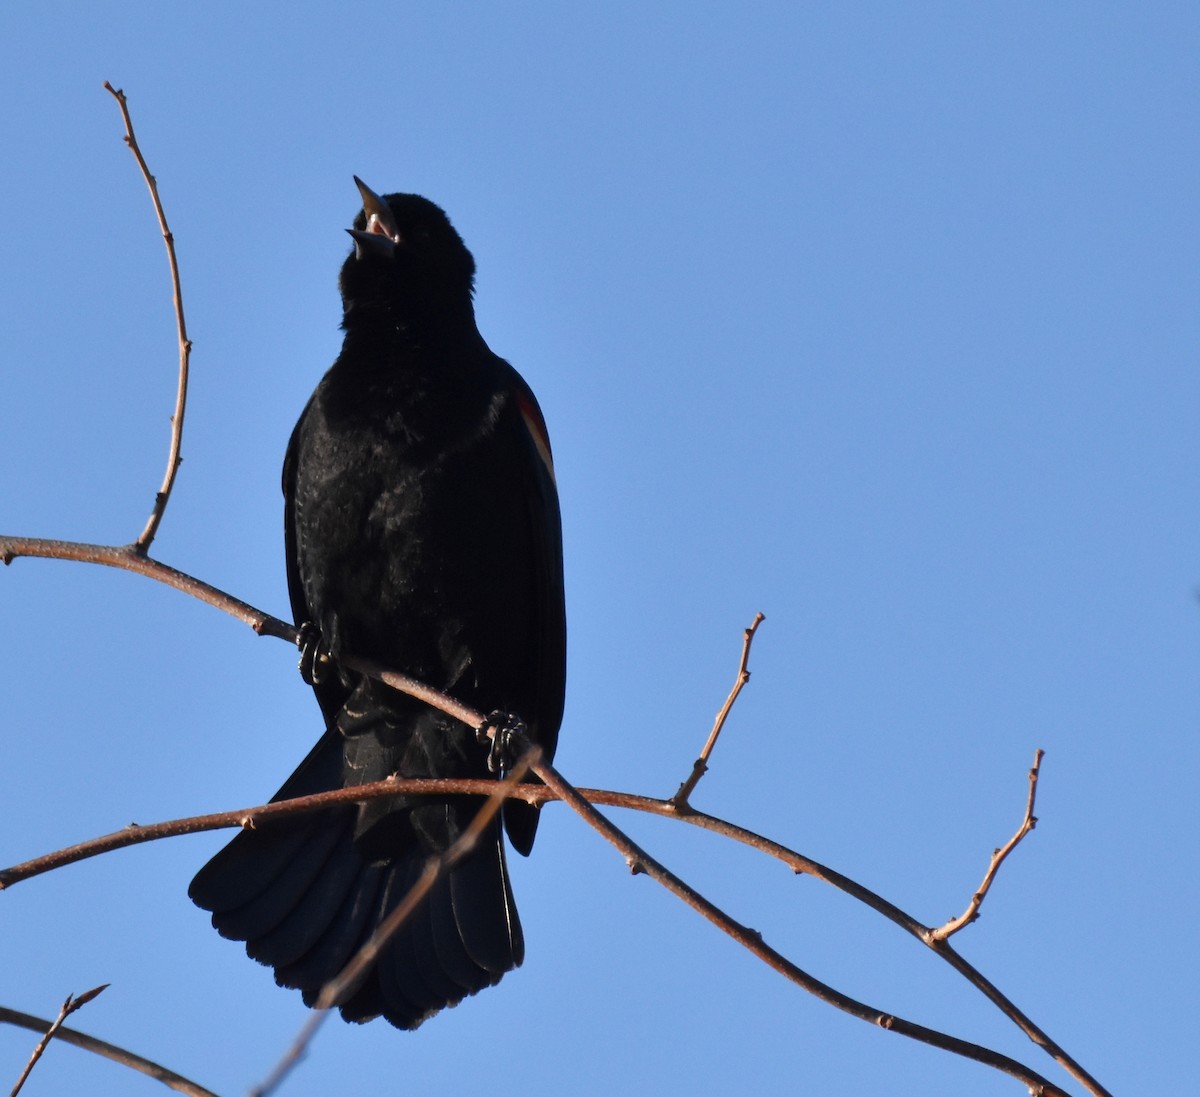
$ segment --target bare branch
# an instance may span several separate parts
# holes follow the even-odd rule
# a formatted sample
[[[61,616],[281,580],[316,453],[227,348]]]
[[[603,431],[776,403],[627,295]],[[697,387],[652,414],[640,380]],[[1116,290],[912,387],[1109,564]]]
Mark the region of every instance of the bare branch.
[[[738,842],[782,862],[795,873],[808,875],[837,889],[874,910],[926,945],[989,999],[1017,1027],[1097,1097],[1109,1097],[1105,1088],[983,975],[954,950],[947,941],[932,939],[930,928],[863,885],[805,855],[731,822],[697,811],[679,814],[671,801],[604,789],[582,788],[576,791],[590,803],[624,808],[685,822]],[[498,787],[492,779],[389,779],[380,782],[252,807],[141,826],[137,825],[0,870],[0,890],[28,878],[111,850],[167,837],[235,826],[252,827],[277,816],[306,813],[341,804],[405,795],[494,795]],[[554,790],[544,785],[514,785],[505,795],[533,804],[550,802],[560,798]]]
[[[235,810],[177,819],[149,825],[130,824],[118,831],[51,852],[7,868],[0,869],[0,891],[31,878],[104,853],[142,843],[181,835],[234,827],[252,829],[270,819],[313,812],[338,805],[390,798],[401,795],[475,795],[486,798],[498,787],[494,779],[413,779],[389,778],[378,782]],[[507,794],[531,803],[544,802],[551,798],[543,786],[516,786]]]
[[[293,1042],[264,1081],[250,1090],[249,1097],[266,1097],[275,1091],[302,1059],[315,1036],[329,1016],[329,1009],[313,1007]]]
[[[291,625],[231,596],[207,583],[153,559],[138,550],[136,545],[112,546],[48,539],[28,538],[0,535],[0,559],[6,565],[20,557],[34,557],[97,564],[133,572],[175,588],[232,616],[253,628],[258,634],[277,637],[294,644],[298,636],[297,630]]]
[[[965,911],[936,929],[929,930],[930,943],[944,941],[978,918],[981,906],[1003,862],[1022,840],[1035,827],[1037,820],[1034,813],[1037,784],[1041,762],[1045,752],[1040,748],[1036,751],[1033,765],[1028,774],[1029,785],[1027,803],[1023,821],[1015,833],[1003,847],[994,851],[987,871],[979,888],[972,897]]]
[[[979,1062],[1017,1078],[1042,1097],[1067,1097],[1065,1092],[1023,1064],[992,1050],[920,1025],[856,1000],[819,981],[766,944],[759,932],[738,923],[651,857],[595,809],[548,763],[542,762],[531,767],[542,781],[623,855],[632,872],[647,874],[775,970],[819,999],[859,1019],[941,1049]]]
[[[58,1040],[75,1046],[128,1067],[161,1082],[169,1088],[191,1097],[218,1097],[213,1092],[156,1063],[135,1054],[127,1050],[68,1027],[60,1027],[55,1034]],[[37,1032],[45,1032],[52,1022],[42,1018],[0,1006],[0,1023],[5,1023]]]
[[[154,507],[146,525],[134,544],[135,552],[146,554],[162,520],[181,461],[181,443],[186,404],[191,343],[187,335],[179,272],[173,237],[168,225],[158,191],[155,177],[151,174],[135,136],[125,94],[106,80],[103,86],[117,101],[125,126],[125,141],[135,158],[150,192],[159,225],[166,247],[170,270],[179,347],[179,376],[167,465],[163,483],[156,496]]]
[[[407,675],[391,670],[371,661],[350,655],[338,656],[337,661],[342,665],[368,677],[373,678],[397,690],[423,702],[473,728],[478,728],[485,720],[485,715],[458,701],[448,694],[427,685]]]
[[[1095,1097],[1111,1097],[1109,1091],[980,972],[954,950],[948,941],[932,939],[930,929],[889,901],[835,870],[762,836],[724,820],[697,812],[676,816],[669,802],[587,789],[581,791],[591,801],[676,817],[682,821],[730,838],[783,862],[796,872],[805,874],[830,885],[875,910],[931,949],[983,994],[1033,1042],[1057,1062]]]
[[[106,989],[109,984],[104,984],[75,996],[69,995],[63,1003],[55,1020],[51,1023],[34,1049],[30,1058],[11,1092],[10,1097],[17,1097],[20,1091],[51,1040],[61,1029],[64,1021],[71,1014],[95,998]]]
[[[743,688],[749,682],[748,658],[755,633],[765,617],[758,611],[750,627],[744,630],[742,649],[737,676],[734,684],[716,718],[714,725],[689,777],[683,782],[671,800],[676,809],[682,812],[690,810],[688,799],[695,787],[706,772],[708,760],[734,703]]]

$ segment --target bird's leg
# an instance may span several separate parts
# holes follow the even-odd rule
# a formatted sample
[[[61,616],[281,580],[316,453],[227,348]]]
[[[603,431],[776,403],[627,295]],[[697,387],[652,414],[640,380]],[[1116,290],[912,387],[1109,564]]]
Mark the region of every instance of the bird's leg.
[[[493,773],[499,773],[510,769],[517,755],[516,740],[527,735],[527,725],[517,714],[501,710],[493,710],[476,729],[477,740],[481,743],[490,742],[488,756],[488,770]]]
[[[330,653],[322,644],[322,636],[320,630],[311,622],[305,622],[300,625],[297,643],[300,653],[298,668],[304,681],[311,686],[315,686],[324,680],[330,664]]]

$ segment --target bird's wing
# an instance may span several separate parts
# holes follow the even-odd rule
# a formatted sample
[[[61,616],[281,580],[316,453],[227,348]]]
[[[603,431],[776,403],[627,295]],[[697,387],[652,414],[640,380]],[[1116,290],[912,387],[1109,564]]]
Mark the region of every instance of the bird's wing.
[[[534,572],[532,586],[537,602],[531,615],[537,640],[532,679],[534,698],[532,711],[518,714],[528,721],[531,737],[543,748],[547,760],[553,758],[564,708],[566,661],[566,640],[561,519],[550,444],[542,412],[532,391],[516,371],[510,368],[515,407],[520,416],[519,434],[523,439],[522,482],[521,491]],[[512,799],[505,805],[504,816],[508,836],[519,853],[528,854],[532,846],[538,821],[538,809]]]
[[[297,472],[299,441],[311,408],[317,397],[315,393],[299,419],[289,439],[282,470],[282,488],[285,501],[284,521],[285,551],[288,587],[294,623],[298,628],[312,619],[312,612],[307,602],[301,575],[301,548],[297,539]],[[350,694],[337,673],[331,671],[313,687],[327,726],[332,727],[334,718]]]

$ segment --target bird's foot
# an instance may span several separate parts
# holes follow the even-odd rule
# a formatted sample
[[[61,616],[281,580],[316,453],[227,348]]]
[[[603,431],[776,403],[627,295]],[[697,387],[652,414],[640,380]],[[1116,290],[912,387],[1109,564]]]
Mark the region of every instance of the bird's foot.
[[[316,686],[324,680],[331,662],[329,650],[323,646],[321,631],[311,622],[305,622],[300,625],[297,643],[300,653],[298,668],[304,681],[311,686]]]
[[[476,729],[477,740],[481,743],[489,743],[488,768],[492,774],[510,770],[517,757],[517,739],[527,736],[527,727],[524,721],[516,714],[502,710],[493,710]]]

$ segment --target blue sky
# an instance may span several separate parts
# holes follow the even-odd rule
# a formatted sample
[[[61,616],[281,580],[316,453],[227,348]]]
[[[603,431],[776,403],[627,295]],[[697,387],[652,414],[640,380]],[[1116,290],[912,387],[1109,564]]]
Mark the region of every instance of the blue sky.
[[[959,911],[1020,817],[1034,748],[1046,748],[1035,831],[1010,862],[960,949],[1115,1093],[1181,1093],[1193,1072],[1200,612],[1197,56],[1200,18],[1192,4],[404,4],[17,6],[0,16],[5,89],[0,170],[1,530],[119,543],[139,533],[162,474],[175,378],[174,333],[163,248],[104,79],[125,89],[176,235],[195,354],[183,468],[155,553],[280,616],[287,612],[278,471],[291,425],[339,345],[336,281],[360,176],[378,191],[416,190],[445,207],[476,256],[480,330],[537,390],[551,430],[563,501],[571,655],[559,767],[573,782],[668,796],[686,774],[733,677],[742,629],[763,610],[752,676],[694,801],[844,871],[931,924]],[[524,969],[416,1033],[329,1023],[285,1093],[543,1092],[1021,1094],[1016,1082],[841,1016],[781,980],[624,864],[565,810],[549,809],[533,857],[512,870],[529,948]],[[0,675],[4,751],[0,862],[7,864],[126,824],[252,804],[271,794],[316,739],[319,716],[289,649],[163,587],[98,568],[22,559],[0,574],[6,652]],[[76,1025],[163,1062],[226,1095],[246,1092],[287,1046],[305,1011],[186,900],[187,880],[226,836],[212,833],[125,851],[25,883],[0,896],[0,1005],[51,1015],[68,992],[112,982]],[[1074,1093],[1082,1091],[964,984],[900,931],[823,886],[680,826],[620,815],[639,841],[812,974],[876,1005],[1014,1055]],[[162,1087],[64,1046],[51,1048],[26,1093],[152,1094]],[[0,1027],[0,1077],[16,1078],[32,1037]]]

